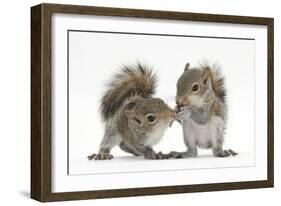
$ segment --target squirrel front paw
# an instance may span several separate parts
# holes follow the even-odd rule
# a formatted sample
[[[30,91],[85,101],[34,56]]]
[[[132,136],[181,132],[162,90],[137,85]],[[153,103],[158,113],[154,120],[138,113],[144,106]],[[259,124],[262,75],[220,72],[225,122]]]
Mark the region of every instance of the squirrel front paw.
[[[183,121],[189,118],[191,112],[189,108],[190,107],[181,107],[176,114],[176,119],[179,121]]]
[[[229,157],[230,156],[230,152],[229,154],[228,150],[222,150],[218,152],[214,155],[217,157]]]
[[[239,155],[238,154],[238,153],[230,149],[228,149],[228,152],[233,156]]]
[[[161,156],[163,156],[162,152],[155,153],[154,150],[153,152],[149,152],[144,155],[145,159],[152,159],[150,160],[162,159],[163,157]]]
[[[183,158],[183,153],[181,152],[171,151],[170,153],[166,154],[166,159],[176,159]]]
[[[146,159],[160,160],[167,159],[174,159],[183,158],[183,154],[180,152],[171,151],[170,153],[166,154],[165,154],[160,151],[161,152],[156,153],[152,153],[148,155],[145,156]]]
[[[168,159],[167,156],[167,154],[163,154],[161,151],[157,153],[153,152],[152,152],[145,154],[145,158],[148,159],[157,160],[164,159]]]
[[[89,156],[88,155],[88,160],[94,160],[92,159],[97,160],[109,160],[113,158],[113,157],[114,156],[109,153],[101,153],[95,154],[95,153],[93,154]]]

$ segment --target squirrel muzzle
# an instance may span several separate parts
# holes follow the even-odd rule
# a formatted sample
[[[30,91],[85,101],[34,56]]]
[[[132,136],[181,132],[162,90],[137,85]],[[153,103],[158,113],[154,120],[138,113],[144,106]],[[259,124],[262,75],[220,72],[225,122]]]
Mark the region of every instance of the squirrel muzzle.
[[[187,98],[183,97],[177,97],[176,99],[176,103],[179,110],[181,107],[184,107],[189,105],[189,101],[188,103]]]
[[[172,119],[169,125],[170,128],[172,126],[174,121],[175,121],[176,117],[176,111],[172,110],[171,111],[168,115],[168,117]]]
[[[171,117],[173,119],[177,118],[176,117],[176,112],[173,110],[171,110],[170,114],[169,112],[169,117]]]

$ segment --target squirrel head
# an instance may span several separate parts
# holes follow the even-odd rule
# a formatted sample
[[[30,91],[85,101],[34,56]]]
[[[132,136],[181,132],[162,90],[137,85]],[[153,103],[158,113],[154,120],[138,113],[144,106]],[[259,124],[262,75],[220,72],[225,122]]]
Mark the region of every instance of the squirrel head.
[[[177,83],[177,89],[176,102],[178,107],[188,106],[191,105],[200,108],[204,104],[206,95],[203,95],[207,92],[205,91],[210,91],[212,88],[211,73],[211,69],[207,67],[203,68],[204,69],[194,68],[190,68],[190,64],[188,62],[186,65],[183,73],[179,79]]]
[[[152,131],[156,128],[162,127],[160,128],[166,129],[171,123],[175,118],[175,111],[168,106],[168,105],[164,103],[164,101],[158,98],[146,98],[136,97],[131,99],[125,104],[124,108],[124,112],[126,116],[128,119],[129,124],[139,131],[144,131],[148,132]]]

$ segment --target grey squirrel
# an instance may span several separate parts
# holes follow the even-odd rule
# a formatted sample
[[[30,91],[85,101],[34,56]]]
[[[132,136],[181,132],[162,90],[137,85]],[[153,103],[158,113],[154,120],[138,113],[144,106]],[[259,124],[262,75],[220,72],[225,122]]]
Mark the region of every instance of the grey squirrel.
[[[139,63],[134,66],[124,66],[121,70],[113,79],[110,84],[108,89],[104,94],[101,100],[101,113],[106,123],[104,135],[98,153],[88,156],[89,160],[95,159],[96,160],[112,159],[113,155],[109,152],[114,146],[118,145],[124,151],[132,154],[136,156],[143,156],[147,159],[158,159],[179,158],[176,153],[162,154],[162,152],[156,153],[152,148],[152,146],[158,143],[164,135],[164,132],[175,119],[176,115],[174,110],[169,107],[164,101],[158,98],[153,98],[152,96],[155,92],[157,78],[150,68],[149,68]]]
[[[224,86],[224,80],[215,68],[208,65],[201,65],[196,68],[190,68],[190,64],[187,62],[183,73],[178,80],[177,85],[176,104],[177,120],[181,122],[183,130],[184,140],[187,147],[187,151],[181,154],[185,157],[196,157],[198,153],[197,147],[204,148],[212,148],[213,156],[222,157],[234,156],[238,154],[231,149],[225,150],[223,149],[224,135],[226,123],[227,115],[226,98],[225,100],[226,92]]]

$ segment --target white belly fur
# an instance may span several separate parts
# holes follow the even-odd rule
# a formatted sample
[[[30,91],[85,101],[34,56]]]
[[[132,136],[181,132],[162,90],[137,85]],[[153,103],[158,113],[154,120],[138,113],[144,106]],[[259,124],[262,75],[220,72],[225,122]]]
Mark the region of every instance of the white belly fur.
[[[158,126],[152,133],[148,134],[147,139],[146,137],[145,145],[147,146],[151,146],[155,145],[161,140],[164,135],[164,133],[166,129],[168,126],[168,124],[162,124]]]
[[[186,143],[188,140],[188,144],[194,145],[195,144],[200,147],[203,148],[207,148],[215,146],[216,143],[218,138],[223,138],[224,121],[223,121],[221,117],[217,116],[213,116],[207,123],[203,125],[195,122],[191,119],[186,119],[188,120],[183,121],[183,129],[185,141]]]

